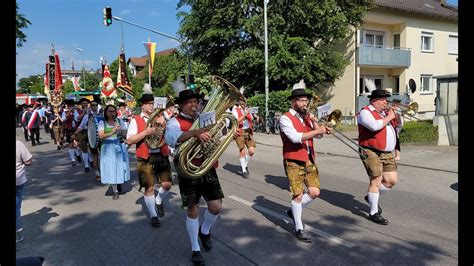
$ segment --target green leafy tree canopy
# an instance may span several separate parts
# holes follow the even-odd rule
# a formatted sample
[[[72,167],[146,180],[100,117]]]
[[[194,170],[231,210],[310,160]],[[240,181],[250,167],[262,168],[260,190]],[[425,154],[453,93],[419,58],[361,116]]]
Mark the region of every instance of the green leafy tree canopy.
[[[26,34],[23,33],[22,29],[27,28],[31,23],[24,15],[19,13],[19,7],[17,2],[16,4],[16,45],[17,47],[21,47],[23,44],[23,42],[26,42]]]

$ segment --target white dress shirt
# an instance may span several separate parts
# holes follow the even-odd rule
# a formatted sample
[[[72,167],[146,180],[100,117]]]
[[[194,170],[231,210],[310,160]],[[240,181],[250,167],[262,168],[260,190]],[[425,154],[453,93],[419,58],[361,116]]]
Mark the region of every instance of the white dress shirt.
[[[179,123],[175,116],[173,118],[168,121],[166,125],[165,140],[166,144],[169,146],[174,149],[175,148],[181,144],[181,143],[176,142],[179,138],[183,133],[183,132]],[[191,119],[193,118],[181,112],[180,114],[181,116],[186,117]]]
[[[133,117],[128,126],[127,135],[127,139],[131,136],[138,134],[138,130],[137,123],[135,119],[135,117]],[[140,113],[140,118],[141,116],[144,120],[146,124],[147,123],[149,118],[144,112]]]
[[[375,119],[371,112],[376,109],[371,105],[367,107],[371,110],[362,109],[359,114],[356,121],[370,131],[374,132],[383,129],[383,119]],[[390,122],[386,126],[386,146],[384,151],[392,151],[395,149],[396,141],[396,135],[395,130],[392,126]],[[382,117],[386,116],[384,113],[378,112]]]

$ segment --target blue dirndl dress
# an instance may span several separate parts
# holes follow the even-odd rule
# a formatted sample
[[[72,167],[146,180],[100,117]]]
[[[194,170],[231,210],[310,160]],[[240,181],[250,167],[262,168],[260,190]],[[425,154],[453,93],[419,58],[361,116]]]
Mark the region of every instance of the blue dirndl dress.
[[[103,140],[102,141],[100,152],[100,163],[101,183],[106,184],[122,184],[130,179],[129,159],[128,155],[128,151],[126,145],[118,139],[116,133],[110,137]],[[108,125],[104,120],[99,121],[99,130],[104,130],[105,134],[111,132],[113,127]],[[119,120],[122,127],[124,127],[123,122]]]

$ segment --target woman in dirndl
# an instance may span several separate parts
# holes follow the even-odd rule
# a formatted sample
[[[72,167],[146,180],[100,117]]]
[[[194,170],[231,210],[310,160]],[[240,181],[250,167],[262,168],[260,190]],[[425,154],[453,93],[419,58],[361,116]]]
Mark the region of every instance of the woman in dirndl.
[[[99,137],[102,141],[100,152],[100,164],[101,182],[104,184],[111,184],[114,194],[113,199],[116,200],[119,198],[119,192],[116,186],[122,184],[130,179],[129,159],[127,149],[124,142],[124,138],[122,132],[126,131],[125,125],[121,119],[117,118],[117,108],[113,105],[107,105],[104,110],[104,119],[98,123],[98,131]]]

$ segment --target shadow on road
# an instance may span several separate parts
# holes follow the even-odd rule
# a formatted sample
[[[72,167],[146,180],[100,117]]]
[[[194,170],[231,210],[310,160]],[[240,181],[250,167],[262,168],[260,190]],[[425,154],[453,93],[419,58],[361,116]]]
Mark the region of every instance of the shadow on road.
[[[265,181],[270,184],[272,184],[279,188],[283,190],[290,191],[289,189],[289,185],[288,178],[285,176],[279,176],[269,175],[265,175]]]
[[[320,197],[319,198],[329,203],[334,206],[336,206],[351,212],[352,213],[361,217],[368,218],[368,214],[369,210],[368,204],[364,202],[361,202],[355,198],[352,194],[343,193],[326,189],[321,189]]]

